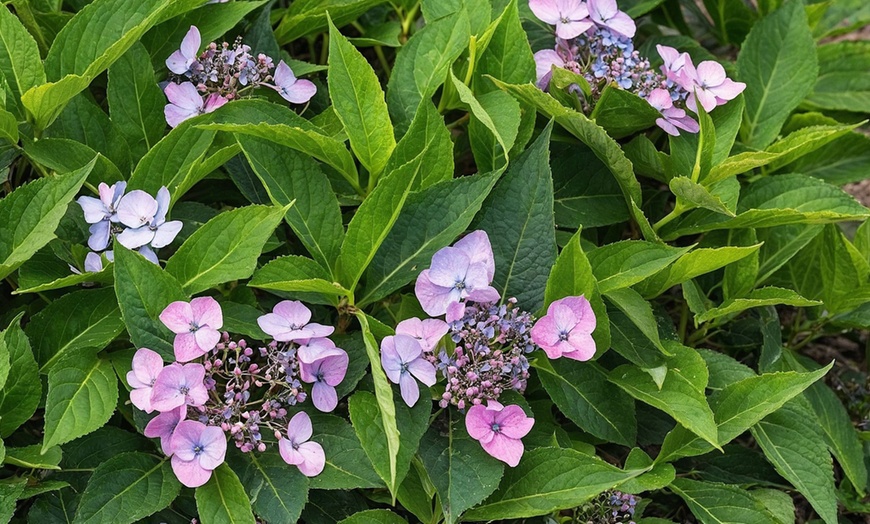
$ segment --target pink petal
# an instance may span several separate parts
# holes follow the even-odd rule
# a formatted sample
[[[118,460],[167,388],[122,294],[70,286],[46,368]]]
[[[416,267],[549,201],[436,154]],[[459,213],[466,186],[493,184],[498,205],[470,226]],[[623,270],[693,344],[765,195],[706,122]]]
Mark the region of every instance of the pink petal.
[[[395,344],[395,336],[386,336],[381,343],[381,363],[389,380],[393,383],[398,384],[402,370],[402,360],[397,351]]]
[[[196,341],[196,344],[202,352],[208,352],[215,348],[221,338],[221,334],[216,330],[209,327],[203,327],[194,332],[194,337]]]
[[[404,335],[397,335],[393,337],[393,343],[396,351],[402,363],[408,363],[420,357],[422,353],[422,349],[418,341],[411,337]]]
[[[560,331],[552,316],[546,315],[538,320],[533,326],[530,332],[532,340],[537,346],[546,347],[555,346],[559,341]]]
[[[466,293],[470,294],[477,290],[488,288],[491,281],[488,277],[486,269],[481,263],[468,266],[464,280],[466,288],[465,289]]]
[[[476,440],[483,442],[488,442],[493,438],[494,432],[491,427],[494,421],[494,415],[492,411],[488,410],[482,405],[474,405],[468,409],[465,419],[466,428],[470,436]]]
[[[635,22],[624,12],[619,12],[609,19],[606,25],[612,30],[626,37],[630,38],[634,37],[636,30]]]
[[[117,236],[118,242],[129,249],[136,249],[150,243],[154,237],[154,231],[152,231],[148,225],[145,225],[137,228],[127,228]]]
[[[164,107],[164,114],[166,122],[170,127],[175,128],[184,121],[190,118],[192,118],[198,115],[200,111],[185,109],[172,104],[169,104]]]
[[[200,437],[200,442],[203,446],[203,451],[199,458],[200,465],[204,468],[212,470],[216,468],[224,461],[227,448],[227,440],[225,434],[219,427],[213,426],[208,426],[202,433]]]
[[[595,355],[596,349],[596,345],[594,340],[589,333],[577,332],[575,330],[570,333],[568,341],[574,351],[563,351],[562,356],[577,360],[585,361],[589,360]]]
[[[182,221],[169,221],[160,225],[154,235],[154,237],[150,244],[153,248],[161,248],[170,244],[181,230],[183,226]]]
[[[211,93],[205,100],[203,108],[203,113],[212,113],[212,112],[226,104],[229,100],[218,93]]]
[[[332,334],[335,328],[331,326],[322,325],[317,323],[309,323],[299,331],[299,337],[310,338],[319,338],[326,337]],[[294,338],[298,340],[299,338]]]
[[[183,363],[197,358],[207,353],[197,343],[195,334],[191,332],[176,335],[173,343],[174,353],[177,361]]]
[[[180,46],[180,50],[187,58],[196,58],[201,44],[201,36],[197,27],[192,25],[184,37]]]
[[[204,102],[199,92],[192,82],[185,82],[180,84],[169,83],[164,90],[166,96],[170,103],[189,112],[198,113],[202,111]]]
[[[451,323],[460,320],[465,316],[466,307],[464,303],[460,302],[452,302],[447,306],[447,310],[445,316],[445,321]]]
[[[488,443],[481,442],[483,449],[489,454],[513,467],[517,466],[522,456],[524,449],[522,442],[516,439],[512,439],[500,433],[495,433],[492,439]]]
[[[180,50],[176,50],[165,60],[165,64],[170,71],[176,74],[182,75],[188,71],[190,62],[188,58],[184,56],[183,52]]]
[[[455,243],[453,247],[462,250],[469,258],[471,264],[481,264],[485,267],[488,280],[490,283],[494,277],[495,269],[494,257],[490,241],[486,232],[482,230],[478,230],[470,233]]]
[[[171,438],[171,447],[174,455],[183,461],[192,461],[197,457],[194,448],[200,444],[199,440],[203,432],[206,428],[205,424],[194,420],[183,420],[177,424]]]
[[[588,6],[582,0],[559,0],[558,2],[560,11],[563,17],[572,20],[581,20],[589,16]]]
[[[279,453],[285,462],[290,465],[300,465],[304,460],[303,456],[294,448],[292,442],[286,438],[282,438],[279,442]]]
[[[719,85],[708,90],[715,95],[720,106],[725,101],[732,100],[745,90],[747,84],[740,82],[736,82],[727,78]]]
[[[557,6],[555,0],[529,0],[529,7],[536,17],[549,24],[554,25],[561,19],[561,15]]]
[[[574,350],[566,342],[561,341],[556,344],[552,345],[544,345],[538,344],[545,353],[549,359],[556,359],[562,357],[562,348],[565,347],[569,349]]]
[[[190,304],[194,322],[199,326],[207,326],[213,329],[218,330],[222,327],[223,323],[222,311],[219,303],[214,298],[206,296],[192,299]]]
[[[444,247],[433,255],[429,272],[429,278],[431,282],[439,286],[451,288],[458,282],[465,281],[467,273],[469,272],[470,260],[468,256],[461,250],[453,247]],[[485,279],[485,270],[482,277]]]
[[[666,89],[658,88],[650,92],[647,98],[648,103],[660,112],[673,106],[673,102],[670,94]]]
[[[694,95],[695,101],[700,103],[706,112],[712,111],[717,105],[716,96],[706,89],[696,88]],[[693,110],[697,112],[696,102],[691,104],[696,107]],[[689,106],[689,100],[687,100],[687,106]],[[693,98],[691,94],[689,98]]]
[[[101,200],[93,197],[82,196],[77,199],[77,202],[81,207],[84,213],[85,221],[90,224],[93,224],[99,222],[108,217],[109,213],[104,204]]]
[[[427,386],[433,386],[437,380],[435,367],[428,361],[422,358],[418,358],[408,363],[408,371],[418,380]]]
[[[152,388],[150,387],[145,387],[134,389],[130,392],[130,397],[131,403],[139,409],[147,413],[150,413],[154,411],[150,398],[151,398]]]
[[[587,6],[591,17],[595,19],[604,21],[608,20],[617,14],[618,10],[616,0],[588,0]]]
[[[311,311],[302,302],[285,300],[280,302],[273,308],[273,312],[286,320],[289,326],[297,326],[292,329],[298,329],[307,324],[311,318]]]
[[[555,50],[551,49],[545,49],[535,53],[534,58],[536,65],[536,78],[539,83],[545,76],[550,74],[554,65],[557,67],[562,68],[565,66],[565,62]]]
[[[336,391],[334,387],[329,385],[324,382],[319,381],[314,383],[312,390],[312,400],[315,407],[322,412],[331,412],[336,408],[338,400]]]
[[[161,313],[159,317],[162,323],[174,333],[178,334],[187,333],[190,331],[191,324],[194,320],[192,307],[190,303],[182,301],[176,301],[169,304]]]
[[[288,424],[287,431],[287,438],[296,443],[301,443],[309,440],[313,433],[312,423],[308,414],[304,412],[300,411],[291,418]]]
[[[579,20],[573,21],[566,23],[561,22],[557,23],[555,32],[557,37],[564,39],[572,39],[582,34],[594,26],[593,22],[589,20]]]
[[[679,136],[679,132],[676,126],[674,126],[672,122],[664,118],[659,118],[655,120],[658,127],[659,127],[667,133],[672,136]]]
[[[420,394],[418,385],[410,373],[402,373],[399,380],[400,389],[402,398],[409,407],[413,407],[419,399]]]
[[[187,413],[187,406],[180,406],[182,407],[162,413],[153,418],[144,429],[145,436],[151,438],[160,438],[163,452],[168,456],[172,455],[171,440],[173,433],[179,422],[185,418]]]
[[[718,86],[724,82],[726,78],[726,73],[723,66],[717,62],[708,60],[700,63],[697,67],[696,71],[701,84],[702,84],[706,87]]]
[[[577,297],[565,297],[558,302],[570,308],[573,313],[575,326],[584,332],[591,333],[596,328],[596,318],[589,301],[583,296]]]
[[[316,88],[315,84],[308,80],[303,79],[299,79],[288,86],[280,86],[277,90],[284,99],[295,104],[303,104],[308,102],[316,93]]]
[[[151,399],[151,404],[153,408],[161,412],[165,412],[179,407],[185,404],[185,396],[179,391],[180,385],[184,383],[184,375],[180,365],[174,364],[165,367],[158,376],[152,388]]]
[[[305,442],[299,446],[297,451],[302,456],[303,461],[297,465],[301,473],[306,476],[311,477],[315,476],[321,473],[325,466],[325,454],[321,445],[316,442]]]
[[[120,222],[126,226],[132,228],[137,228],[147,224],[152,220],[156,213],[158,208],[157,201],[149,194],[141,190],[134,190],[124,196],[119,203],[117,211],[117,216]]]
[[[257,322],[260,328],[266,333],[278,341],[289,341],[288,336],[291,336],[292,330],[290,330],[287,321],[282,317],[274,313],[268,313],[257,318]]]
[[[333,342],[327,338],[312,338],[307,343],[300,346],[297,351],[297,358],[302,362],[306,364],[311,364],[318,360],[343,353],[343,351],[337,348]]]
[[[510,438],[515,439],[520,439],[527,435],[534,425],[534,419],[528,417],[520,406],[516,405],[507,405],[495,418],[495,422],[499,424],[501,433]]]
[[[323,382],[331,386],[337,386],[345,377],[349,361],[348,356],[345,352],[340,350],[341,354],[325,358],[321,370],[323,373]]]
[[[171,462],[173,471],[180,482],[186,487],[195,488],[204,485],[210,478],[213,472],[200,466],[199,461],[194,460],[186,461],[180,459],[177,454],[172,457]]]
[[[422,322],[423,343],[422,344],[424,350],[434,350],[442,338],[449,332],[450,328],[447,323],[438,319],[427,319]]]
[[[140,348],[135,354],[132,360],[132,369],[138,379],[146,385],[150,386],[164,367],[164,363],[162,357],[157,353],[147,348]]]
[[[447,310],[449,304],[459,300],[452,300],[452,287],[445,287],[434,284],[429,277],[429,270],[424,270],[418,277],[415,284],[415,294],[419,301],[423,310],[428,314],[432,316],[436,316],[443,315]]]

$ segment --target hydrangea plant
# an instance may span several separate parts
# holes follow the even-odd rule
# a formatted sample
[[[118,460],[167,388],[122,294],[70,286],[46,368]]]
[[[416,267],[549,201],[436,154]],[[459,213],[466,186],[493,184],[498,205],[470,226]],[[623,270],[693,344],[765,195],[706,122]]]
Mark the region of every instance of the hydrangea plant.
[[[867,331],[870,327],[870,211],[859,197],[870,169],[870,48],[861,29],[870,19],[861,1],[589,0],[12,0],[0,12],[0,521],[43,523],[476,523],[857,522],[869,515]]]

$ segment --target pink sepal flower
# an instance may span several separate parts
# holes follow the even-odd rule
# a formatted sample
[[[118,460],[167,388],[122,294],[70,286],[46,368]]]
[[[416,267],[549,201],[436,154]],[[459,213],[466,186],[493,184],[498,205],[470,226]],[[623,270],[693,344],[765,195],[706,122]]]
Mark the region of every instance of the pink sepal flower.
[[[154,408],[151,403],[151,398],[152,388],[158,376],[165,366],[162,357],[157,353],[147,348],[140,348],[135,354],[132,360],[132,370],[126,374],[126,379],[129,386],[133,389],[130,394],[131,401],[133,405],[147,413],[153,412]]]
[[[187,119],[206,113],[211,113],[228,102],[229,100],[218,93],[212,93],[204,100],[194,85],[190,81],[179,84],[169,83],[163,91],[170,103],[164,107],[164,115],[168,125],[174,128]]]
[[[392,382],[400,386],[401,395],[407,406],[414,406],[419,398],[420,394],[417,380],[428,386],[434,385],[436,381],[436,368],[422,356],[422,348],[416,339],[406,335],[398,334],[394,336],[386,336],[381,343],[381,362],[388,378]]]
[[[285,300],[276,304],[272,312],[259,317],[257,321],[260,328],[277,341],[283,342],[298,341],[329,336],[335,329],[331,326],[327,326],[309,322],[311,318],[311,312],[302,302]]]
[[[168,69],[174,73],[180,75],[187,73],[196,62],[201,42],[201,36],[197,26],[191,26],[183,39],[179,49],[174,52],[166,59],[165,63]]]
[[[323,448],[319,443],[310,441],[313,431],[310,418],[306,412],[299,412],[291,418],[288,424],[286,437],[279,440],[279,453],[286,463],[297,466],[302,474],[309,477],[315,476],[321,473],[325,466],[325,456]]]
[[[330,342],[330,344],[322,344],[318,347],[306,346],[306,355],[304,361],[302,357],[302,347],[299,352],[300,377],[303,382],[313,383],[311,395],[314,406],[319,410],[325,412],[332,412],[337,405],[338,400],[335,388],[345,378],[349,360],[347,353]]]
[[[558,37],[564,39],[574,38],[585,32],[594,26],[593,22],[588,19],[590,12],[585,3],[580,0],[529,0],[529,6],[536,17],[545,22],[556,27],[555,32]]]
[[[205,372],[203,365],[191,363],[185,364],[173,363],[162,370],[157,377],[152,388],[151,401],[151,406],[162,413],[185,405],[196,406],[202,406],[208,399],[208,394],[204,384]]]
[[[550,359],[562,357],[583,361],[589,360],[594,356],[596,349],[595,342],[591,335],[596,326],[596,318],[589,302],[583,295],[578,297],[568,297],[555,301],[548,307],[547,314],[539,319],[531,329],[531,335],[533,342],[542,348]]]
[[[746,87],[745,83],[733,81],[727,77],[723,66],[716,61],[705,61],[700,63],[696,69],[689,59],[684,67],[685,74],[682,85],[689,93],[686,103],[686,107],[691,110],[697,112],[697,106],[699,102],[706,112],[711,112],[717,105],[722,105],[738,96]]]
[[[481,443],[484,450],[493,457],[506,463],[512,467],[517,466],[525,449],[521,439],[529,433],[534,424],[534,419],[526,416],[521,407],[517,405],[504,406],[497,402],[490,400],[487,406],[479,405],[472,406],[468,411],[465,420],[466,428],[470,436]]]
[[[670,94],[666,89],[658,88],[652,91],[647,98],[648,103],[662,114],[661,118],[656,119],[656,124],[667,133],[673,136],[679,136],[679,128],[691,133],[697,133],[700,129],[699,124],[682,109],[673,106],[673,102]]]
[[[144,430],[145,436],[149,438],[160,438],[161,446],[162,451],[168,456],[172,456],[171,438],[178,424],[186,418],[187,412],[187,405],[182,405],[177,408],[161,413],[149,421]]]
[[[590,19],[596,24],[609,29],[614,32],[629,38],[634,37],[636,30],[636,26],[633,20],[625,13],[619,10],[617,5],[616,0],[588,0],[588,9]]]
[[[171,448],[172,454],[171,465],[176,476],[183,485],[193,488],[201,486],[208,481],[214,469],[224,462],[227,448],[227,441],[223,431],[219,427],[209,426],[193,420],[185,420],[178,423],[171,438]]]
[[[428,319],[424,320],[414,317],[402,321],[397,325],[395,330],[397,335],[406,335],[416,339],[424,352],[431,352],[435,350],[442,338],[446,335],[450,328],[447,323],[438,319]]]
[[[180,362],[187,362],[203,355],[214,348],[220,340],[221,336],[219,330],[223,325],[222,311],[218,302],[213,297],[197,297],[188,302],[180,301],[173,302],[166,307],[159,317],[164,325],[176,334],[173,344],[176,359]]]
[[[553,66],[560,68],[565,68],[567,64],[566,62],[555,49],[545,49],[539,51],[534,54],[534,58],[536,66],[536,84],[539,89],[543,90],[547,90],[552,76],[552,70]]]
[[[286,100],[295,104],[303,104],[308,102],[316,93],[316,87],[311,81],[303,79],[297,79],[291,69],[282,59],[276,67],[273,81],[275,85],[262,84],[275,90]]]

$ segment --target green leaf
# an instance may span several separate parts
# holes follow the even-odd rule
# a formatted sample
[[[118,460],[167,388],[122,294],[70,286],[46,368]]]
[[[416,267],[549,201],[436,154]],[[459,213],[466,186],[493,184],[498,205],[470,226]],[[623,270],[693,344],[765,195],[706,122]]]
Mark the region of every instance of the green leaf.
[[[350,23],[377,4],[383,3],[384,0],[297,0],[288,8],[275,31],[278,42],[282,45],[306,35],[320,32],[328,27],[328,14],[333,17],[332,21],[339,27]]]
[[[385,436],[389,466],[389,477],[388,486],[398,486],[398,457],[400,452],[401,440],[397,422],[397,418],[392,389],[380,362],[380,348],[369,326],[368,318],[360,309],[355,314],[361,326],[367,354],[370,362],[377,403],[380,412],[383,430]]]
[[[171,275],[139,254],[116,244],[114,269],[115,281],[115,291],[125,326],[135,347],[147,347],[159,353],[168,361],[174,360],[173,340],[174,336],[159,320],[160,313],[172,302],[189,298],[175,278]]]
[[[560,228],[599,227],[628,221],[630,217],[619,185],[608,169],[592,152],[588,147],[573,143],[551,142],[551,165],[554,182],[554,207],[556,225]],[[584,166],[583,176],[576,176],[578,164]]]
[[[43,130],[56,118],[71,99],[85,88],[101,73],[119,58],[151,27],[160,21],[200,5],[199,0],[146,0],[131,3],[124,0],[96,0],[83,9],[66,24],[55,39],[45,61],[46,72],[51,82],[32,88],[22,95],[22,102],[33,116],[37,127]]]
[[[387,102],[399,135],[403,134],[408,128],[422,101],[428,101],[447,78],[450,65],[460,56],[467,46],[471,35],[468,14],[464,8],[448,16],[437,20],[431,19],[422,29],[415,33],[399,51],[387,87]]]
[[[750,256],[741,259],[736,263],[726,266],[722,288],[723,294],[725,299],[744,297],[755,288],[758,275],[759,263],[760,258],[756,250],[752,250]],[[749,228],[745,229],[733,230],[728,232],[728,243],[734,245],[742,245],[749,249],[755,249],[759,247],[756,230]]]
[[[431,102],[427,101],[420,104],[408,130],[397,144],[385,167],[384,172],[388,174],[409,164],[413,164],[420,172],[419,188],[424,189],[433,184],[452,179],[454,171],[453,150],[453,144],[450,133],[444,124],[444,120]]]
[[[61,448],[56,446],[46,450],[45,454],[41,454],[41,446],[38,444],[19,448],[7,448],[5,457],[2,463],[18,466],[24,468],[39,469],[60,470],[59,465],[62,459],[63,454]]]
[[[683,255],[668,267],[634,287],[645,297],[650,298],[660,295],[672,287],[704,274],[709,273],[750,256],[757,252],[761,246],[761,244],[745,247],[737,247],[729,246],[717,248],[704,248],[694,249]]]
[[[724,204],[719,196],[714,195],[703,185],[693,182],[690,178],[682,176],[672,178],[668,185],[671,191],[677,198],[677,206],[684,209],[702,208],[731,217],[735,217],[735,213]]]
[[[835,491],[833,466],[823,435],[813,414],[805,403],[792,400],[781,408],[763,419],[751,428],[751,433],[777,471],[803,494],[825,522],[830,524],[837,522],[837,499]]]
[[[510,150],[514,147],[522,120],[522,113],[520,105],[513,97],[501,91],[492,91],[474,98],[473,94],[453,76],[452,79],[462,101],[469,104],[471,113],[468,129],[469,139],[477,166],[480,171],[489,171],[502,168],[507,164]]]
[[[315,430],[313,440],[322,445],[326,458],[325,468],[322,473],[309,479],[309,485],[312,490],[311,496],[319,490],[348,490],[358,488],[383,488],[384,486],[362,447],[351,425],[342,418],[332,415],[312,415],[312,423]],[[336,492],[329,494],[334,496]]]
[[[521,518],[547,514],[560,509],[578,506],[604,491],[618,488],[620,484],[643,473],[644,469],[624,471],[611,465],[596,457],[572,449],[554,448],[539,448],[526,453],[519,465],[506,471],[498,490],[481,505],[466,513],[465,518],[471,521]]]
[[[356,304],[361,307],[381,299],[417,277],[420,267],[427,266],[436,251],[447,245],[466,229],[499,178],[498,172],[459,178],[441,182],[410,195],[394,225],[372,260],[365,274],[365,288]]]
[[[43,374],[49,372],[57,362],[67,356],[81,353],[87,349],[103,349],[124,330],[115,291],[110,287],[94,290],[83,290],[65,295],[49,304],[46,308],[32,318],[26,330],[31,341],[36,359]]]
[[[756,283],[760,284],[764,282],[815,238],[822,230],[824,226],[820,225],[810,225],[799,224],[795,225],[776,227],[758,230],[756,232],[759,241],[764,242],[759,253],[759,267]]]
[[[344,233],[340,207],[327,177],[315,160],[292,149],[267,140],[250,136],[237,136],[238,141],[250,165],[266,189],[273,204],[283,206],[295,202],[284,218],[309,252],[323,267],[333,269],[339,253]]]
[[[193,233],[166,263],[166,271],[177,279],[186,292],[194,294],[221,283],[250,277],[253,272],[264,245],[280,221],[287,212],[289,207],[247,206],[219,214]]]
[[[167,507],[179,494],[181,487],[173,472],[168,459],[159,459],[151,455],[139,452],[131,452],[114,456],[97,467],[91,477],[79,503],[74,522],[78,524],[135,522]]]
[[[87,166],[66,175],[43,178],[19,187],[0,201],[0,223],[8,225],[0,229],[0,279],[7,276],[55,237],[54,232],[64,215],[69,204],[87,177],[95,162],[93,159]],[[16,226],[9,227],[10,223]]]
[[[126,173],[131,164],[129,147],[126,141],[105,111],[83,93],[74,97],[51,126],[43,132],[42,138],[63,138],[77,141],[104,155],[116,165],[122,167]],[[114,178],[109,181],[110,185],[120,178],[126,178],[126,176]]]
[[[503,300],[513,297],[528,310],[535,311],[543,305],[544,290],[548,273],[556,259],[556,248],[552,210],[553,206],[552,180],[549,165],[549,152],[548,148],[552,124],[549,124],[531,146],[513,162],[487,198],[472,227],[487,231],[493,249],[496,271],[493,284],[501,293]]]
[[[755,24],[741,47],[737,62],[739,78],[747,84],[744,96],[746,105],[741,134],[744,143],[754,148],[763,148],[773,142],[788,116],[812,89],[819,71],[814,40],[808,25],[806,12],[802,3],[788,1],[780,8]],[[780,86],[789,85],[788,92],[781,92]]]
[[[475,66],[473,84],[475,92],[481,94],[497,88],[483,78],[484,74],[506,83],[521,84],[535,80],[535,62],[529,42],[520,19],[517,0],[511,0],[505,7],[498,19],[491,23],[494,27],[488,44],[483,52],[478,48],[479,57]]]
[[[377,77],[369,64],[359,51],[354,48],[332,23],[330,23],[329,40],[328,79],[329,93],[333,106],[347,133],[351,148],[361,163],[370,172],[369,188],[373,188],[376,180],[383,170],[396,144],[384,95]]]
[[[203,524],[225,524],[248,523],[253,524],[255,521],[250,502],[239,479],[227,463],[223,463],[214,470],[211,477],[207,483],[197,488],[195,494],[197,511]]]
[[[134,157],[138,159],[160,141],[163,135],[166,125],[162,109],[166,103],[166,98],[155,81],[153,68],[149,67],[150,57],[142,44],[134,44],[119,60],[109,67],[107,92],[110,114],[113,122],[129,144]]]
[[[707,482],[702,482],[681,478],[675,480],[669,487],[684,500],[692,512],[702,524],[708,524],[728,522],[739,522],[745,524],[782,524],[752,492],[737,486]]]
[[[410,409],[403,403],[395,404],[396,424],[401,436],[399,452],[396,461],[396,473],[395,480],[391,480],[391,470],[386,434],[383,428],[382,416],[375,395],[365,391],[358,391],[350,398],[349,405],[350,418],[362,446],[378,474],[384,481],[394,497],[409,470],[412,459],[419,445],[420,440],[429,425],[429,416],[431,412],[431,404],[423,393],[423,399]]]
[[[717,39],[723,44],[740,44],[749,32],[757,17],[757,13],[739,0],[704,0],[704,5],[714,22]]]
[[[602,92],[590,117],[597,124],[606,130],[613,138],[617,139],[625,137],[655,125],[656,119],[661,117],[660,112],[654,108],[645,100],[632,93],[612,84],[607,84]]]
[[[629,287],[659,272],[688,252],[691,247],[685,248],[675,248],[662,244],[651,242],[635,240],[617,242],[600,247],[589,252],[588,257],[594,273],[598,281],[598,287],[602,294]]]
[[[42,385],[39,375],[38,366],[33,356],[29,342],[20,325],[20,315],[13,320],[8,328],[0,333],[3,339],[3,344],[8,351],[10,367],[9,374],[4,387],[0,389],[0,435],[4,438],[10,435],[33,415],[42,398]]]
[[[114,412],[118,399],[117,378],[110,362],[99,358],[82,356],[63,360],[52,368],[48,375],[48,390],[46,402],[45,425],[45,435],[43,443],[43,452],[56,445],[60,445],[92,432],[105,424]]]
[[[633,397],[671,415],[675,420],[714,446],[718,447],[717,428],[712,411],[707,403],[705,394],[708,378],[708,371],[704,359],[693,349],[668,340],[667,349],[675,355],[667,359],[667,373],[660,387],[647,372],[633,365],[623,365],[613,370],[610,374],[609,379]]]
[[[596,364],[575,362],[567,359],[550,360],[539,356],[533,363],[543,386],[560,411],[580,428],[594,436],[608,441],[628,446],[634,445],[637,434],[637,425],[634,400],[609,381],[605,370]]]
[[[21,496],[27,483],[27,478],[19,477],[4,483],[0,483],[0,521],[4,522],[8,522],[15,516],[16,502]]]
[[[589,147],[593,152],[607,167],[619,183],[629,209],[641,228],[645,238],[655,240],[655,234],[639,207],[642,203],[641,187],[634,174],[632,164],[626,157],[618,143],[609,136],[605,130],[580,113],[567,108],[532,84],[521,85],[507,84],[493,80],[498,87],[508,92],[521,101],[534,107],[541,113],[555,121]]]
[[[357,513],[338,522],[341,524],[407,524],[406,520],[391,511],[383,509],[374,509]]]
[[[732,316],[751,308],[773,305],[788,305],[798,307],[807,307],[821,304],[821,302],[807,299],[789,289],[768,286],[754,290],[747,294],[745,298],[735,298],[727,300],[718,307],[710,309],[701,315],[696,316],[696,322],[701,323],[727,316]]]
[[[10,349],[7,344],[4,336],[5,330],[4,332],[0,332],[0,391],[2,391],[7,381],[9,373],[11,369],[10,354]]]
[[[612,338],[612,349],[631,362],[644,369],[650,370],[664,366],[663,350],[657,332],[653,333],[655,321],[650,305],[639,296],[630,299],[633,311],[632,318],[619,309],[615,308],[608,309]],[[644,325],[643,330],[638,324]]]
[[[262,453],[230,454],[230,463],[239,474],[243,485],[251,500],[254,511],[263,518],[271,522],[283,522],[292,523],[298,520],[307,501],[308,479],[294,467],[289,467],[275,450]]]
[[[838,186],[863,180],[867,171],[870,170],[870,138],[858,132],[849,132],[838,139],[821,147],[817,150],[798,159],[788,166],[790,170],[824,180],[830,184]]]
[[[582,248],[579,230],[563,248],[551,270],[545,287],[544,306],[548,307],[554,301],[570,296],[584,296],[589,300],[596,317],[596,327],[592,334],[598,349],[596,353],[601,353],[610,347],[610,326],[605,304],[602,300],[589,262]],[[542,307],[541,312],[546,311]]]
[[[120,180],[124,179],[119,169],[112,161],[85,144],[76,140],[68,138],[43,138],[37,141],[25,143],[25,154],[28,158],[50,170],[60,173],[67,173],[83,168],[96,158],[96,162],[87,177],[87,182],[93,185],[98,185],[101,181],[111,185]]]
[[[20,96],[30,89],[45,82],[45,74],[36,42],[14,14],[9,9],[2,9],[0,13],[0,55],[0,76],[5,77],[4,84],[9,86],[13,98],[7,101],[5,109],[15,109],[19,116],[23,116],[19,103]]]
[[[352,296],[351,292],[332,280],[325,269],[314,261],[305,257],[291,255],[283,257],[276,258],[255,272],[248,286],[277,291],[293,292],[318,293],[320,297],[325,297],[328,304],[338,305],[337,297],[344,296]]]
[[[809,106],[827,110],[838,110],[865,113],[870,112],[870,75],[867,70],[870,65],[870,45],[865,41],[842,41],[818,46],[819,77],[807,99]]]
[[[440,431],[434,426],[429,428],[421,441],[419,455],[440,499],[445,523],[450,524],[457,522],[465,511],[479,503],[496,489],[504,469],[504,465],[487,454],[478,443],[469,437],[462,417],[451,408],[448,412],[447,426],[445,431]]]

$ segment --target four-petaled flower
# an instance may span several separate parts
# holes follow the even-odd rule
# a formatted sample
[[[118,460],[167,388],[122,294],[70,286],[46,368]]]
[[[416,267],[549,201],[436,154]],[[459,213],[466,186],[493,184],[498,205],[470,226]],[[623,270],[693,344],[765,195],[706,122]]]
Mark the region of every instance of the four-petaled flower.
[[[104,250],[108,245],[111,234],[111,224],[119,221],[117,210],[126,189],[126,182],[121,181],[110,186],[101,182],[98,187],[99,198],[83,196],[78,198],[77,202],[82,208],[87,223],[92,224],[89,229],[91,234],[88,240],[89,247],[96,251]]]
[[[183,485],[193,488],[201,486],[208,481],[214,469],[224,462],[227,446],[227,441],[223,431],[219,427],[206,425],[200,422],[192,420],[184,420],[177,424],[171,438],[171,448],[172,454],[171,465],[176,476]]]
[[[596,326],[596,318],[589,302],[583,295],[578,297],[568,297],[552,302],[548,308],[546,315],[539,319],[531,329],[531,335],[533,342],[542,348],[550,359],[564,357],[585,362],[594,356],[596,349],[595,342],[591,335]]]
[[[223,318],[220,306],[213,297],[199,297],[187,302],[179,301],[173,302],[166,307],[159,317],[164,325],[176,334],[173,345],[176,358],[179,362],[187,362],[204,354],[214,348],[220,340],[221,335],[219,331],[223,324]]]
[[[487,406],[479,405],[472,406],[468,411],[465,418],[466,429],[471,437],[480,442],[484,450],[493,457],[502,461],[513,467],[517,466],[525,449],[521,439],[528,434],[534,424],[534,419],[527,416],[520,406],[516,405],[504,406],[497,402],[490,400]]]
[[[182,75],[190,71],[192,67],[198,65],[197,59],[201,40],[200,32],[196,26],[191,26],[183,39],[179,49],[172,53],[165,61],[167,68],[175,74]]]
[[[656,124],[667,133],[673,136],[679,136],[679,128],[692,133],[697,133],[700,129],[699,124],[682,109],[673,106],[673,101],[669,92],[666,89],[660,88],[652,90],[647,98],[648,103],[662,114],[661,118],[656,119]]]
[[[314,338],[327,337],[334,331],[333,327],[309,322],[311,318],[311,311],[299,301],[292,301],[287,300],[277,303],[272,312],[261,316],[257,320],[259,327],[278,342],[287,342]]]
[[[126,377],[128,385],[133,388],[130,394],[130,398],[133,405],[147,413],[151,413],[154,409],[151,403],[151,398],[152,388],[158,376],[165,366],[162,357],[157,353],[147,348],[139,348],[132,359],[132,370],[127,373]]]
[[[187,412],[187,405],[183,405],[176,408],[159,414],[148,422],[144,429],[144,435],[149,438],[160,438],[161,446],[162,451],[169,457],[173,454],[171,446],[171,438],[178,424],[186,418]]]
[[[167,187],[161,187],[157,194],[157,209],[153,217],[148,223],[135,228],[126,229],[118,235],[118,242],[130,249],[134,249],[149,245],[153,248],[159,248],[164,247],[172,242],[182,227],[182,221],[166,221],[166,216],[169,207],[170,195]]]
[[[490,285],[494,271],[490,271],[486,259],[469,248],[465,249],[457,245],[453,247],[445,247],[434,254],[430,268],[420,273],[415,285],[415,293],[422,307],[427,314],[434,316],[445,314],[449,305],[466,299],[483,303],[496,301],[500,298],[498,292]],[[472,257],[468,252],[472,251]]]
[[[210,113],[227,103],[228,99],[217,93],[211,93],[205,100],[190,81],[179,84],[169,83],[163,91],[170,103],[164,107],[164,113],[167,123],[174,128],[187,119],[206,113]]]
[[[338,400],[335,388],[344,378],[347,370],[349,359],[347,353],[333,344],[329,339],[313,339],[308,345],[300,347],[298,353],[300,364],[300,378],[307,383],[313,383],[311,397],[315,407],[319,410],[325,412],[331,412],[337,405]]]
[[[595,25],[588,18],[590,14],[586,4],[580,0],[529,0],[529,6],[534,14],[541,20],[556,27],[555,32],[557,37],[564,39],[575,38]]]
[[[441,340],[447,333],[450,329],[449,325],[445,322],[438,319],[428,319],[422,320],[415,317],[401,321],[396,327],[395,331],[397,335],[406,335],[416,339],[424,352],[431,352],[435,350]]]
[[[631,38],[635,35],[636,30],[636,26],[631,17],[618,9],[616,0],[588,0],[589,18],[598,25],[609,29],[614,32],[626,37]]]
[[[288,424],[286,437],[279,440],[279,453],[286,463],[297,466],[302,474],[309,477],[315,476],[323,471],[325,464],[325,455],[322,447],[319,443],[310,441],[313,431],[311,420],[307,413],[299,412],[291,418]]]
[[[185,364],[174,363],[165,367],[158,375],[152,387],[151,399],[151,406],[158,411],[165,412],[185,405],[196,406],[201,406],[208,400],[208,393],[204,383],[205,369],[202,364],[191,363]]]
[[[273,80],[275,85],[263,84],[274,89],[286,100],[295,104],[303,104],[308,102],[316,93],[316,87],[312,81],[301,79],[297,79],[290,67],[282,60],[276,67]]]
[[[399,384],[402,398],[408,406],[414,406],[419,398],[420,394],[417,380],[428,386],[434,385],[436,381],[436,368],[422,356],[423,351],[419,342],[410,336],[398,334],[394,336],[386,336],[381,343],[381,361],[387,376],[392,383]]]
[[[733,81],[727,77],[723,66],[716,61],[703,61],[696,67],[688,59],[683,68],[684,73],[682,86],[690,93],[686,101],[686,107],[691,110],[697,112],[697,102],[708,112],[712,111],[717,105],[721,105],[737,97],[746,87],[745,83]]]

